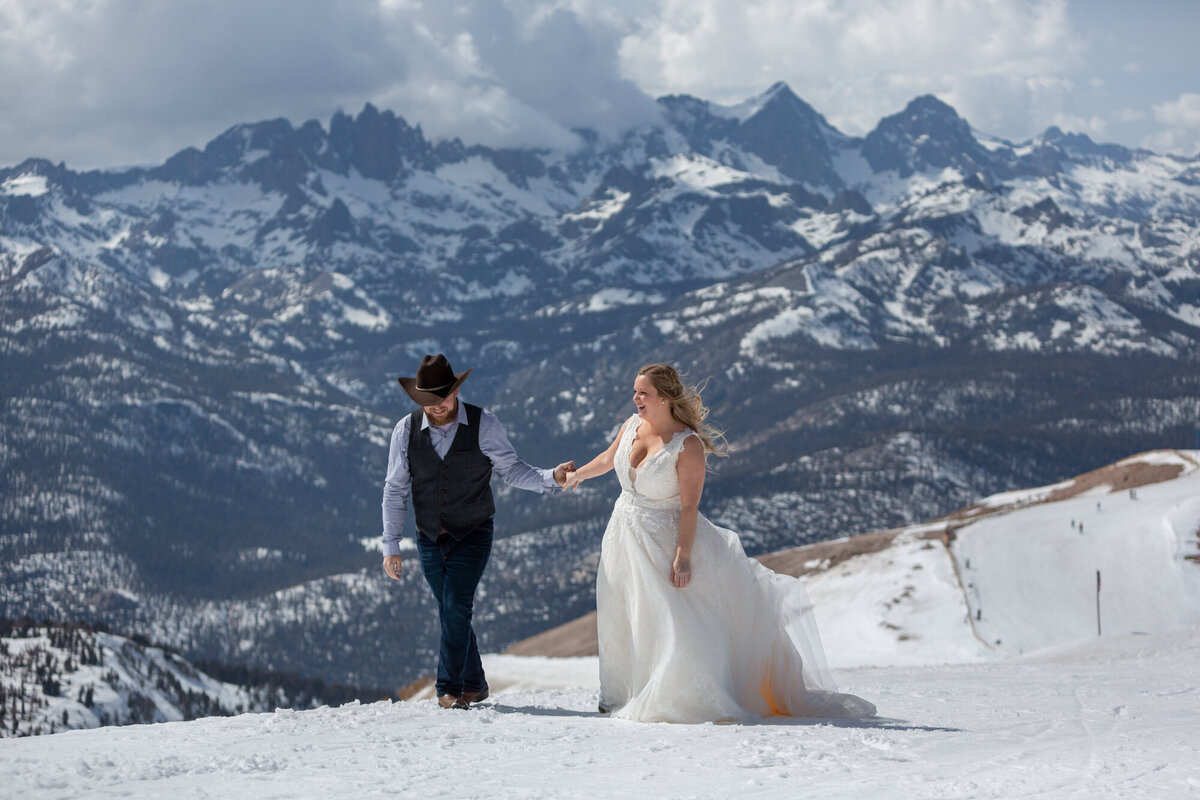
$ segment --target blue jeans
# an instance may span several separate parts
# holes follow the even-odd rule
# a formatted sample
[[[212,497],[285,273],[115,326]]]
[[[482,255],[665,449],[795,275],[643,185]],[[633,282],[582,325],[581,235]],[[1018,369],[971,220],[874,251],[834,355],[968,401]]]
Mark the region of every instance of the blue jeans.
[[[447,694],[459,696],[464,692],[480,692],[488,687],[471,623],[476,589],[489,559],[493,541],[494,523],[490,520],[458,542],[444,533],[436,543],[421,535],[416,536],[423,573],[438,605],[441,633],[436,685],[438,697]]]

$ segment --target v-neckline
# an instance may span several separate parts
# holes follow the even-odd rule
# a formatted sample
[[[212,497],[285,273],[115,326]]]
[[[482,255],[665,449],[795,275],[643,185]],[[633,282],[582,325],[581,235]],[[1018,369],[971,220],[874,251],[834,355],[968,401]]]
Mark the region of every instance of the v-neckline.
[[[676,431],[668,440],[664,440],[663,444],[653,453],[647,453],[636,467],[630,458],[630,469],[635,473],[652,458],[663,452],[670,443],[680,434],[685,431]],[[639,423],[633,430],[633,438],[636,438],[637,432],[645,420],[639,419]],[[632,443],[633,439],[631,439],[630,446],[630,450],[632,454]]]

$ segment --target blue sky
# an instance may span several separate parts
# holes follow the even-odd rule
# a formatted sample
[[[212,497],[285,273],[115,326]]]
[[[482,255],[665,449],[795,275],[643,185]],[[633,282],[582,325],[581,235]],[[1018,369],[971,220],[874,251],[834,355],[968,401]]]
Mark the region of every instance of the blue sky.
[[[847,134],[862,134],[919,94],[936,93],[982,132],[1021,142],[1054,125],[1107,141],[1188,155],[1200,150],[1200,3],[1189,0],[844,0],[360,0],[354,3],[292,0],[0,0],[0,166],[38,155],[79,168],[158,163],[188,145],[200,146],[233,124],[276,117],[327,120],[338,109],[355,114],[366,102],[392,109],[432,137],[451,136],[492,145],[574,146],[573,127],[590,126],[610,135],[653,116],[653,97],[683,92],[719,102],[736,103],[782,80]]]

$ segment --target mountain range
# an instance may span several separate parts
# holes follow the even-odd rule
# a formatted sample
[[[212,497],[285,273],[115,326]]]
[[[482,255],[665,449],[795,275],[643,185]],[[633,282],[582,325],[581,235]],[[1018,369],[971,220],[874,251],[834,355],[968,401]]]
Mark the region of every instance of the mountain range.
[[[633,373],[645,361],[674,361],[697,383],[732,445],[729,459],[713,459],[702,508],[756,553],[923,521],[1013,487],[1048,484],[1147,449],[1191,447],[1200,409],[1200,161],[1107,145],[1055,129],[1020,144],[980,134],[937,97],[920,96],[864,137],[845,136],[782,83],[735,107],[679,95],[659,99],[660,120],[612,139],[581,130],[578,150],[497,149],[426,138],[419,127],[376,107],[296,126],[284,119],[240,125],[157,166],[80,172],[36,158],[0,171],[0,615],[100,623],[175,646],[184,654],[369,686],[401,685],[429,670],[436,644],[432,604],[413,567],[397,585],[378,571],[379,499],[391,426],[412,408],[394,378],[412,373],[424,352],[446,352],[456,369],[474,368],[463,397],[495,410],[522,456],[538,465],[591,458],[625,419]],[[595,480],[574,496],[537,497],[497,486],[500,536],[478,605],[482,644],[492,651],[588,611],[600,535],[615,488]]]

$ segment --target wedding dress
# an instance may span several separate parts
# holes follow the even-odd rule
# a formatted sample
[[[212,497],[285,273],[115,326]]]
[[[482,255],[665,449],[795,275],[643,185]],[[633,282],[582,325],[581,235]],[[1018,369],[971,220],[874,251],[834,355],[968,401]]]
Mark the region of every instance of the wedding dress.
[[[831,691],[810,602],[800,579],[777,574],[745,555],[737,535],[699,515],[691,559],[692,578],[688,587],[676,588],[670,581],[680,521],[680,501],[676,462],[690,431],[680,432],[634,469],[629,458],[640,419],[635,414],[626,424],[613,461],[622,490],[604,535],[597,581],[597,595],[601,706],[620,719],[685,723],[746,721],[773,715],[827,718],[872,717],[876,707],[861,698]]]

